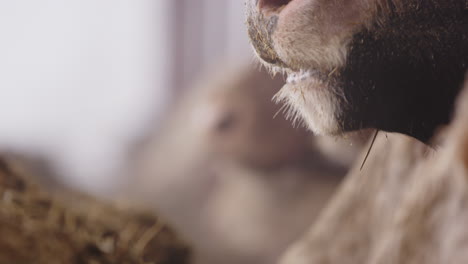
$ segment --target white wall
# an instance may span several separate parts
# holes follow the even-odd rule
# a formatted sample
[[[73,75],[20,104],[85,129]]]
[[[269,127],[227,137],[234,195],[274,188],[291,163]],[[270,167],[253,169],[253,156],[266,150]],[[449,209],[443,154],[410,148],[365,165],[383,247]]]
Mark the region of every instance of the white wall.
[[[160,116],[169,95],[168,78],[172,63],[168,38],[168,17],[171,1],[136,0],[16,0],[12,1],[0,1],[0,151],[11,150],[44,154],[56,161],[56,165],[73,185],[95,191],[105,190],[109,183],[116,180],[110,178],[123,163],[128,145],[142,133],[149,120]]]
[[[175,78],[175,86],[179,89],[184,89],[190,87],[190,84],[205,68],[221,61],[237,63],[238,61],[252,60],[252,53],[248,40],[244,22],[244,0],[177,0],[175,5],[177,6],[174,22],[179,30],[175,32],[178,46],[176,60],[178,72]]]
[[[244,27],[243,0],[237,0],[24,0],[4,1],[0,2],[0,152],[9,150],[39,154],[51,158],[59,171],[71,185],[93,191],[102,191],[117,181],[114,177],[125,163],[125,154],[133,141],[138,139],[148,125],[150,120],[159,120],[171,99],[171,94],[175,91],[189,87],[192,80],[208,66],[220,60],[249,60],[251,53]]]
[[[246,26],[245,27],[244,4],[244,0],[227,0],[228,2],[227,8],[228,12],[227,19],[228,17],[228,22],[227,26],[228,30],[227,41],[227,53],[230,58],[235,59],[237,58],[253,60],[253,54],[252,49],[248,40]]]

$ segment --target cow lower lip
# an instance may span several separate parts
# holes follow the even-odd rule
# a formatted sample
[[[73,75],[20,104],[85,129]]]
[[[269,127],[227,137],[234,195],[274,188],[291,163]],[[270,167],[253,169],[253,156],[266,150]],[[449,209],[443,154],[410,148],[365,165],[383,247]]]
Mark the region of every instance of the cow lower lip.
[[[258,5],[260,9],[277,9],[287,5],[294,0],[260,0]]]

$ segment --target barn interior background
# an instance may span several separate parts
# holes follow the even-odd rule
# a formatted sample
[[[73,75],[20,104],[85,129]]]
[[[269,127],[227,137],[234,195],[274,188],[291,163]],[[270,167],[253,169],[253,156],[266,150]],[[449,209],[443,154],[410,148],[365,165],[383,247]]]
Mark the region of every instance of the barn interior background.
[[[6,111],[1,111],[0,122],[0,147],[42,154],[52,159],[72,183],[100,191],[110,180],[105,178],[121,161],[124,149],[143,132],[152,119],[156,126],[178,91],[184,89],[206,66],[223,57],[249,57],[250,53],[243,25],[243,1],[176,0],[142,1],[66,1],[43,0],[39,1],[0,2],[2,40],[0,46],[0,61],[2,95],[0,103]]]
[[[281,77],[273,81],[269,75],[250,65],[253,59],[244,24],[243,1],[239,0],[70,0],[0,1],[0,152],[14,160],[13,165],[7,160],[2,178],[3,208],[29,208],[35,213],[37,200],[48,200],[44,214],[70,215],[69,208],[80,208],[71,213],[78,222],[100,203],[87,196],[56,197],[49,194],[71,189],[115,201],[124,197],[158,214],[170,224],[195,251],[194,263],[273,263],[283,250],[305,230],[340,180],[360,146],[359,142],[351,147],[347,142],[336,147],[337,142],[315,139],[300,128],[293,128],[288,122],[272,121],[278,107],[271,103],[271,98],[282,82]],[[86,239],[74,232],[47,228],[39,223],[41,237],[37,240],[31,239],[27,229],[19,228],[29,243],[37,244],[42,239],[54,239],[54,232],[66,235],[84,251],[73,248],[62,249],[52,242],[51,247],[77,258],[88,256],[99,263],[124,263],[115,257],[129,253],[140,264],[143,249],[121,250],[131,244],[146,246],[151,237],[161,233],[161,226],[157,220],[146,221],[135,213],[116,209],[97,209],[103,213],[86,219],[84,226],[98,226],[103,229],[85,231]],[[16,172],[17,167],[29,168],[26,179],[42,183],[42,187],[20,188],[11,184],[11,177],[26,174]],[[171,239],[154,240],[145,253],[184,248]],[[120,230],[129,223],[142,229],[134,234],[136,242],[129,238],[122,242]],[[34,213],[18,215],[16,210],[14,216],[0,216],[4,227],[8,226],[6,219],[22,219],[19,223],[27,223]],[[51,250],[38,247],[29,254],[37,254]],[[11,207],[11,197],[19,197],[20,203]],[[45,255],[42,263],[50,263]],[[27,254],[22,250],[14,256]]]

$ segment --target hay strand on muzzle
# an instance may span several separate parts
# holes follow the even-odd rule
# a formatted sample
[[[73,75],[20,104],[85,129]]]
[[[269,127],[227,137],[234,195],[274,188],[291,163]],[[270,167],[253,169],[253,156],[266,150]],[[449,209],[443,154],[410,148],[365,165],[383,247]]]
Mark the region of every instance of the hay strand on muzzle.
[[[374,144],[378,134],[379,130],[376,130],[372,139],[371,143],[364,159],[361,165],[360,170],[361,172],[368,158],[372,148]]]

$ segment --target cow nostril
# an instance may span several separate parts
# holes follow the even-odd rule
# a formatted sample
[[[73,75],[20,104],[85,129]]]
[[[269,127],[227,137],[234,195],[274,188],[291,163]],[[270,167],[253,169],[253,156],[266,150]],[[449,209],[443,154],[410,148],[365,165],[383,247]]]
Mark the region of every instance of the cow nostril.
[[[258,4],[260,9],[276,9],[288,4],[288,3],[292,1],[293,0],[259,0],[259,4]]]

